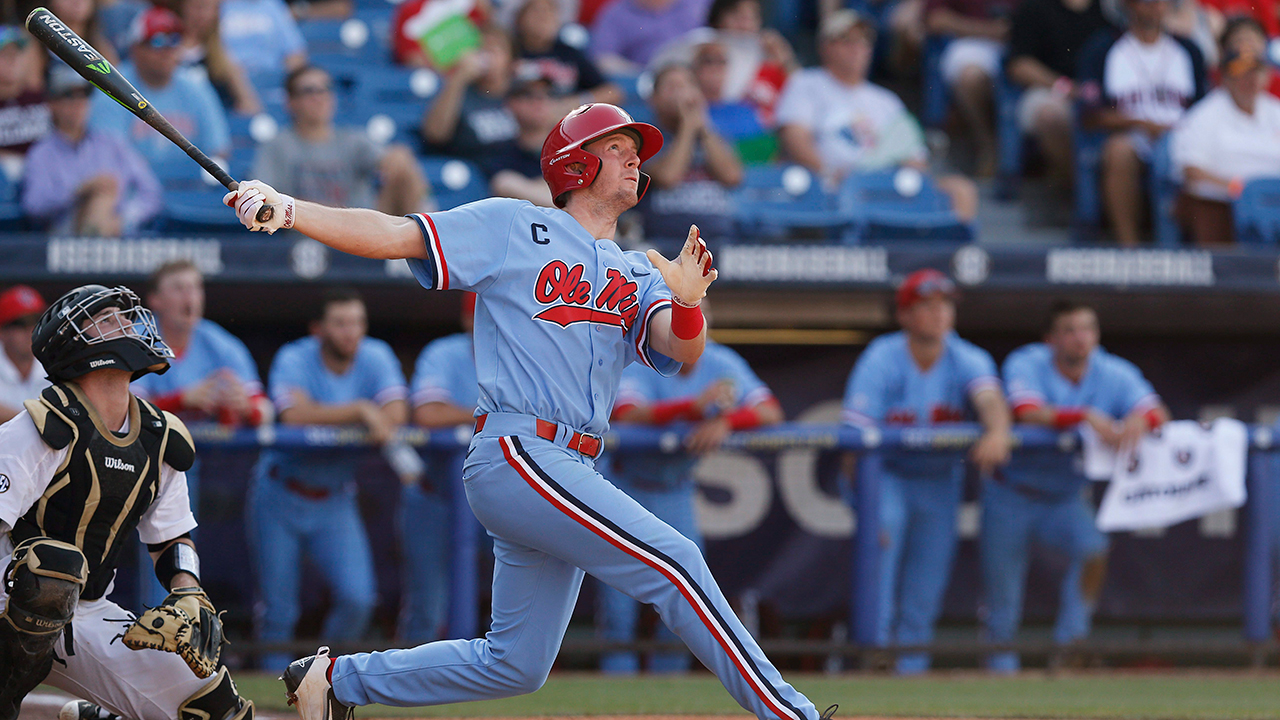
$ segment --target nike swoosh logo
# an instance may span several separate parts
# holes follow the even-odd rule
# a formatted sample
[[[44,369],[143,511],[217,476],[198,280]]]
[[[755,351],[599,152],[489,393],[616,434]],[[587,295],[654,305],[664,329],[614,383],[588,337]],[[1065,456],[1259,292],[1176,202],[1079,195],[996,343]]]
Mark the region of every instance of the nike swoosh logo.
[[[639,271],[634,271],[633,269],[632,274],[633,276],[638,277],[649,276],[651,273],[647,271],[643,272]]]

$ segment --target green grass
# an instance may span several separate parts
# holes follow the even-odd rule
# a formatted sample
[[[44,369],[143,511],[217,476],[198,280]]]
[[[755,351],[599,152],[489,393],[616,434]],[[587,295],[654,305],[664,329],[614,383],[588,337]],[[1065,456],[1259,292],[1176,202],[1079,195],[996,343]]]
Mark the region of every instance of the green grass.
[[[1211,673],[1128,674],[1119,672],[1050,678],[1034,674],[1011,678],[993,678],[974,674],[956,675],[941,674],[923,679],[905,679],[874,675],[788,675],[789,679],[821,708],[832,703],[841,704],[837,718],[868,715],[950,717],[1184,719],[1207,720],[1280,717],[1280,678],[1273,674]],[[555,673],[540,692],[510,699],[421,708],[372,707],[359,709],[357,717],[469,717],[673,714],[744,714],[712,676],[700,675],[673,678],[649,677],[615,679],[591,674]],[[266,675],[237,674],[237,686],[263,710],[285,711],[282,684]]]

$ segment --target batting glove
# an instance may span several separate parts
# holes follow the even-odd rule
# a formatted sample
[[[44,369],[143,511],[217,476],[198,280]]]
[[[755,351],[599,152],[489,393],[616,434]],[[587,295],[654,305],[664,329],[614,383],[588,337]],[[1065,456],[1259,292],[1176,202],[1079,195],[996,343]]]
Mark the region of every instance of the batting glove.
[[[660,273],[672,293],[674,301],[687,307],[696,307],[705,295],[708,287],[718,276],[718,271],[711,267],[712,254],[700,237],[700,232],[696,225],[692,225],[685,244],[675,260],[670,262],[654,249],[647,250],[646,256]]]
[[[252,180],[239,183],[237,190],[227,193],[222,201],[229,207],[234,208],[241,223],[251,231],[264,231],[271,234],[280,229],[288,229],[293,227],[295,212],[295,202],[292,197],[278,192],[270,186],[260,181]],[[265,206],[270,206],[273,211],[270,218],[263,222],[259,222],[258,217],[259,210]]]

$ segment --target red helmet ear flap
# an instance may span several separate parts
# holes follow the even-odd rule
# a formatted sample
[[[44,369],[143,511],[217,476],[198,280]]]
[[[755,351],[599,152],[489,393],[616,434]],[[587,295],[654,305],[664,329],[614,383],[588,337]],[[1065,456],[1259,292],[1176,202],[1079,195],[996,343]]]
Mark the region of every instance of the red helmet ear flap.
[[[651,182],[651,177],[645,172],[641,171],[639,174],[639,178],[637,190],[637,201],[641,200],[644,196]]]
[[[572,147],[551,161],[550,165],[557,166],[557,173],[560,180],[558,190],[553,199],[556,206],[562,209],[567,203],[567,195],[570,190],[588,187],[593,183],[602,166],[602,160],[597,156],[579,147]],[[581,163],[584,168],[579,172],[574,172],[569,169],[574,163]]]

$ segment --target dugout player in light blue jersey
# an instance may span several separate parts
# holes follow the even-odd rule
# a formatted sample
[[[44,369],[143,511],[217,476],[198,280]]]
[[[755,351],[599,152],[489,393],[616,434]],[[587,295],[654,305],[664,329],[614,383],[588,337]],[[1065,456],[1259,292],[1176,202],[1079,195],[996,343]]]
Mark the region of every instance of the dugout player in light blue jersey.
[[[258,638],[269,643],[290,641],[300,613],[301,570],[304,557],[321,570],[331,594],[331,608],[322,628],[325,637],[361,640],[375,606],[376,588],[371,551],[356,499],[356,471],[362,456],[343,448],[326,451],[263,450],[255,471],[247,515],[261,596]],[[383,444],[407,418],[407,390],[400,364],[387,342],[367,337],[365,304],[353,290],[333,289],[326,293],[310,336],[283,345],[273,360],[269,377],[269,391],[283,425],[365,425],[374,443]],[[278,671],[289,659],[271,655],[263,660],[262,667]]]
[[[443,636],[449,597],[449,541],[451,529],[451,503],[449,498],[454,486],[453,478],[446,476],[449,466],[437,455],[432,457],[423,483],[402,487],[398,527],[402,556],[402,602],[397,635],[400,640],[415,644],[436,640]],[[473,423],[478,391],[472,336],[475,303],[475,294],[465,293],[460,321],[465,331],[434,340],[423,349],[416,360],[410,395],[413,423],[427,429],[449,428]]]
[[[697,545],[662,522],[596,472],[595,465],[625,365],[638,361],[668,375],[701,356],[706,332],[698,305],[717,273],[695,226],[676,260],[621,250],[613,240],[620,214],[636,205],[650,181],[639,167],[662,147],[662,134],[610,104],[579,106],[558,123],[544,144],[540,162],[557,207],[544,209],[523,201],[495,197],[437,213],[398,218],[367,210],[330,208],[289,198],[260,182],[248,181],[224,198],[248,229],[272,232],[290,226],[336,249],[372,258],[408,258],[416,278],[428,289],[467,289],[478,293],[474,338],[479,392],[476,427],[462,477],[471,507],[495,541],[491,628],[483,639],[441,641],[407,649],[330,658],[326,648],[291,665],[283,679],[304,720],[321,720],[373,702],[401,706],[434,705],[523,694],[540,688],[551,670],[586,571],[656,609],[664,621],[719,678],[739,704],[760,718],[819,719],[814,705],[784,680],[739,621],[714,580]],[[268,205],[274,213],[260,222],[255,214]]]
[[[1013,643],[1020,623],[1030,548],[1033,542],[1064,555],[1070,564],[1061,586],[1054,640],[1062,645],[1086,637],[1105,576],[1107,539],[1097,528],[1079,458],[1065,458],[1060,452],[1019,452],[1007,469],[984,487],[980,548],[984,583],[986,639],[993,643]],[[1115,447],[1132,447],[1148,432],[1169,420],[1168,410],[1137,367],[1101,348],[1098,318],[1091,306],[1060,300],[1050,311],[1044,342],[1027,345],[1013,351],[1004,361],[1003,374],[1015,420],[1063,430],[1087,423],[1103,441]],[[989,668],[998,672],[1015,672],[1020,667],[1017,653],[1001,652],[988,657]]]
[[[962,421],[976,415],[984,430],[968,456],[984,476],[1009,460],[1011,419],[992,358],[987,352],[958,337],[954,331],[956,289],[953,282],[937,270],[923,269],[909,275],[896,292],[897,320],[904,330],[877,337],[860,356],[849,378],[844,403],[844,422],[855,425],[928,425]],[[942,453],[886,454],[881,475],[880,518],[883,543],[881,566],[878,642],[886,646],[914,646],[930,644],[947,585],[957,542],[956,521],[963,488],[963,459]],[[897,660],[897,671],[908,675],[927,671],[931,659],[924,653],[901,653]]]
[[[695,423],[685,438],[686,454],[654,453],[621,453],[613,455],[609,466],[614,484],[675,530],[702,546],[694,512],[695,485],[692,470],[702,454],[716,450],[730,432],[777,424],[783,420],[782,409],[768,387],[759,379],[741,356],[726,346],[708,340],[703,354],[695,364],[685,364],[675,376],[665,377],[641,365],[630,365],[623,373],[613,419],[620,422],[662,426],[681,421]],[[628,641],[635,639],[640,607],[637,602],[619,591],[602,584],[599,597],[600,633],[605,640]],[[691,656],[681,653],[654,653],[648,660],[648,671],[663,673],[688,671]],[[636,673],[639,669],[639,656],[631,652],[613,652],[602,656],[601,670],[612,673]],[[672,642],[676,637],[660,623],[653,639]]]
[[[204,317],[205,297],[202,272],[190,259],[178,259],[162,264],[152,272],[147,286],[146,302],[156,316],[161,334],[175,355],[166,374],[147,374],[132,383],[131,390],[136,396],[150,401],[162,410],[172,412],[187,423],[218,422],[230,426],[256,426],[272,420],[273,409],[263,390],[256,364],[244,343],[222,327]],[[157,606],[168,593],[155,578],[146,573],[139,573],[139,603],[145,607]],[[193,513],[199,520],[201,464],[198,458],[185,474]],[[139,561],[149,561],[145,548],[140,548]]]

